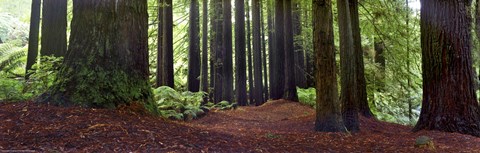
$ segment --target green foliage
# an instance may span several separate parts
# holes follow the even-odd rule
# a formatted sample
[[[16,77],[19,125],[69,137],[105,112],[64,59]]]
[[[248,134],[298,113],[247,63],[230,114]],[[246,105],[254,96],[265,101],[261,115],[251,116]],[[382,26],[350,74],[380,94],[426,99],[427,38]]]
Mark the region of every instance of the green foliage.
[[[27,47],[19,47],[15,44],[9,42],[9,43],[0,44],[0,72],[2,72],[18,77],[23,75],[23,68],[26,58],[26,53]]]
[[[42,56],[41,58],[40,56],[40,63],[37,63],[32,66],[32,70],[29,70],[30,75],[29,80],[27,80],[24,90],[24,92],[37,96],[47,91],[47,89],[51,87],[56,79],[58,73],[60,69],[60,67],[63,61],[63,57],[46,56]]]
[[[201,106],[203,100],[203,96],[205,96],[205,92],[193,92],[187,91],[183,92],[179,92],[167,86],[162,86],[153,90],[154,97],[158,110],[159,115],[163,117],[172,119],[181,120],[191,120],[197,118],[201,115],[205,114],[206,109],[208,112],[208,108]]]
[[[167,86],[162,86],[153,90],[154,97],[156,110],[159,115],[166,118],[178,120],[185,120],[187,121],[198,118],[204,115],[209,111],[213,109],[224,110],[229,110],[233,109],[237,107],[237,103],[231,103],[227,101],[223,101],[216,104],[209,102],[203,105],[202,106],[203,97],[207,95],[205,92],[192,92],[188,91],[180,92],[173,89]]]
[[[24,94],[22,91],[24,87],[23,80],[19,79],[5,78],[4,76],[0,75],[0,102],[13,101],[21,101],[29,99],[31,96],[32,95]]]
[[[310,106],[314,108],[316,107],[316,89],[314,88],[306,88],[308,89],[298,88],[297,86],[297,92],[300,103]]]

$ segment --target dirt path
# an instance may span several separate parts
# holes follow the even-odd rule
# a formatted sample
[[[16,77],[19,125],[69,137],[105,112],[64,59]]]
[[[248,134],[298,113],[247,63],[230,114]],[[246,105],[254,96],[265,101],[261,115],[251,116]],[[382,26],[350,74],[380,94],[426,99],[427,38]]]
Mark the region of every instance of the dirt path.
[[[210,112],[206,117],[190,122],[174,122],[147,115],[137,113],[122,109],[118,110],[87,109],[74,107],[70,108],[64,108],[27,102],[22,103],[0,104],[0,152],[17,150],[41,152],[50,152],[54,151],[67,152],[197,152],[480,152],[480,138],[464,135],[431,131],[427,132],[410,133],[410,127],[361,118],[361,132],[354,134],[313,132],[314,110],[308,107],[297,103],[280,100],[281,101],[271,101],[260,107],[242,107],[235,110]],[[426,135],[434,139],[436,150],[430,151],[426,149],[414,147],[415,138],[421,135]]]

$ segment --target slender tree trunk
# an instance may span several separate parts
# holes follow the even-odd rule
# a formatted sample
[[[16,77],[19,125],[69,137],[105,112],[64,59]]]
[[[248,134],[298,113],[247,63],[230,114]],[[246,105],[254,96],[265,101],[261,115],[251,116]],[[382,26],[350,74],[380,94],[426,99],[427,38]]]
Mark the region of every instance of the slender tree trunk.
[[[480,129],[479,106],[476,97],[474,87],[474,75],[472,67],[472,60],[471,53],[472,49],[471,38],[471,21],[470,10],[471,1],[457,0],[446,1],[424,0],[421,3],[421,39],[422,55],[423,99],[420,117],[413,131],[426,130],[436,130],[450,132],[455,132],[477,136],[480,136]]]
[[[368,103],[366,87],[366,82],[365,77],[364,66],[363,51],[361,43],[362,42],[359,22],[358,5],[358,0],[349,0],[349,8],[351,13],[352,35],[354,40],[355,60],[356,68],[357,74],[356,72],[357,88],[357,97],[359,108],[359,110],[360,114],[368,118],[373,117],[373,115],[371,111]]]
[[[338,95],[336,71],[336,65],[335,52],[333,27],[332,4],[331,0],[313,0],[313,25],[314,31],[313,36],[314,40],[314,50],[316,57],[316,62],[317,70],[316,74],[317,86],[316,115],[315,130],[325,132],[345,132],[346,129],[343,123]]]
[[[247,102],[246,83],[246,61],[245,56],[246,58],[245,49],[246,51],[245,34],[245,5],[244,0],[236,0],[235,3],[235,10],[236,8],[235,15],[235,56],[236,62],[235,60],[236,76],[236,102],[241,106],[246,106],[248,101]]]
[[[261,46],[261,41],[260,20],[260,5],[261,1],[259,0],[252,0],[252,9],[253,37],[253,42],[254,64],[254,100],[257,106],[261,105],[264,101],[263,99],[262,70]]]
[[[260,5],[260,23],[261,31],[262,39],[261,37],[262,45],[262,60],[263,78],[263,91],[264,101],[268,100],[269,91],[268,90],[268,69],[267,58],[268,60],[266,46],[265,32],[264,19],[263,2],[261,2]]]
[[[151,91],[148,79],[149,74],[148,63],[148,23],[147,0],[128,0],[120,1],[108,0],[104,1],[92,0],[73,0],[73,15],[71,31],[71,37],[68,51],[61,69],[58,75],[58,84],[53,85],[48,92],[39,98],[38,101],[52,103],[65,106],[74,105],[93,107],[113,108],[121,104],[127,104],[133,101],[138,101],[147,102],[151,101]]]
[[[223,99],[227,101],[232,102],[233,100],[233,71],[232,42],[232,23],[231,19],[232,13],[231,0],[223,0],[223,26],[224,36],[223,41],[224,41],[223,45],[224,45],[223,49],[224,53],[224,68],[223,66],[224,74],[224,81],[223,86],[224,91],[223,95]]]
[[[157,59],[156,78],[156,86],[159,87],[165,85],[164,82],[165,82],[164,75],[165,66],[164,53],[164,47],[163,49],[164,43],[163,45],[164,25],[164,8],[165,0],[158,0],[158,14],[157,18],[158,22],[157,43]]]
[[[269,54],[268,62],[270,66],[269,65],[268,70],[270,75],[267,77],[269,77],[268,81],[269,81],[266,85],[270,84],[270,87],[273,86],[272,81],[274,77],[277,77],[271,74],[273,74],[273,57],[274,57],[273,53],[275,49],[274,41],[275,37],[274,39],[273,17],[274,19],[273,12],[273,0],[266,0],[268,1],[267,10],[267,18],[268,44],[268,56]],[[268,94],[268,96],[266,96],[270,98],[271,92],[271,90],[265,94]]]
[[[303,39],[301,39],[302,35],[301,15],[302,13],[301,11],[300,0],[294,0],[293,5],[293,25],[294,45],[294,49],[295,55],[294,53],[295,61],[295,78],[296,86],[298,86],[301,88],[305,88],[307,87],[305,74],[305,58],[304,54],[305,54],[303,47]]]
[[[41,49],[40,54],[43,56],[51,56],[60,57],[65,55],[67,48],[67,40],[66,36],[67,24],[67,0],[44,0],[42,10],[42,30]]]
[[[305,53],[305,65],[306,63],[305,69],[305,73],[306,83],[308,88],[313,87],[315,87],[315,71],[316,73],[315,59],[313,59],[314,55],[313,51],[307,47],[305,48],[303,48]],[[303,16],[305,21],[309,21],[312,15],[309,13],[308,9],[303,9],[304,11]],[[306,26],[305,30],[308,29],[313,26],[312,22],[311,22],[302,23]],[[308,46],[308,43],[310,42],[304,41],[305,46]]]
[[[202,14],[203,12],[202,21],[202,49],[201,70],[200,85],[201,91],[208,93],[208,45],[208,0],[202,0],[202,10],[203,8]],[[205,96],[203,103],[207,103],[208,101],[207,96]]]
[[[217,8],[215,8],[218,2],[210,1],[209,6],[213,10],[209,13],[210,17],[210,38],[209,36],[210,42],[210,58],[209,62],[210,68],[209,66],[210,73],[209,92],[209,98],[211,102],[215,102],[214,98],[215,88],[215,81],[216,75],[215,71],[216,55],[215,57],[217,45],[216,44],[216,40],[215,38],[217,34],[216,32],[217,30]]]
[[[189,35],[189,51],[188,68],[187,87],[189,91],[195,92],[199,91],[199,85],[200,67],[201,67],[200,62],[200,46],[199,23],[199,7],[198,0],[191,0],[190,3],[190,8]]]
[[[340,38],[340,57],[341,69],[341,94],[340,99],[342,103],[342,113],[345,125],[348,130],[354,132],[359,131],[358,110],[358,100],[356,86],[357,88],[356,71],[356,64],[355,51],[352,32],[351,19],[349,7],[348,0],[337,0],[338,14],[338,18]]]
[[[285,47],[283,43],[285,42],[284,31],[284,0],[276,0],[275,3],[275,43],[275,49],[271,57],[273,59],[271,64],[273,71],[270,75],[276,76],[271,79],[271,89],[270,98],[274,100],[280,99],[284,96],[285,76],[285,68],[284,70],[285,64]]]
[[[285,43],[285,47],[284,51],[285,55],[285,61],[284,66],[285,70],[284,74],[285,80],[284,93],[283,98],[287,100],[296,101],[298,101],[295,78],[296,74],[295,73],[295,58],[294,45],[292,21],[292,0],[285,0],[285,8]]]
[[[383,56],[385,48],[384,43],[379,37],[380,36],[376,36],[374,39],[374,46],[375,54],[374,61],[378,66],[379,70],[376,75],[375,78],[375,83],[377,87],[377,91],[380,92],[384,92],[385,90],[385,80],[384,82],[385,76],[385,69],[386,63],[384,55]]]
[[[254,102],[254,94],[253,71],[253,65],[252,54],[251,35],[251,29],[250,20],[251,22],[250,13],[250,7],[248,1],[248,0],[244,2],[246,2],[246,6],[247,30],[246,35],[247,33],[247,49],[248,69],[248,73],[249,79],[248,77],[249,85],[249,103],[251,106]]]
[[[41,0],[32,0],[31,12],[30,23],[29,40],[28,51],[26,68],[26,72],[25,72],[27,81],[30,74],[28,71],[32,69],[32,66],[36,63],[36,59],[38,54],[38,49],[39,29],[41,4]]]
[[[164,80],[163,85],[168,86],[174,88],[174,72],[173,45],[173,10],[172,0],[164,0],[165,2],[164,11],[163,16],[164,14],[164,20],[163,39],[163,51],[164,71],[163,69],[164,76]]]

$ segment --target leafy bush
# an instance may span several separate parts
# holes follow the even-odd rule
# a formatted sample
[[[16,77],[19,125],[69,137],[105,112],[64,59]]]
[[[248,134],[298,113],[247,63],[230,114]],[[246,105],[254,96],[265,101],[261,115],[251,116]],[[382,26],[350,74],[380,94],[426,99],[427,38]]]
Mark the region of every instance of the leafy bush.
[[[191,92],[187,91],[183,92],[179,92],[167,86],[163,86],[153,90],[154,96],[158,111],[159,115],[160,115],[166,118],[181,120],[191,120],[199,117],[207,112],[208,108],[201,106],[203,100],[204,92]]]
[[[198,118],[204,115],[212,109],[227,110],[233,109],[237,107],[237,103],[231,103],[227,101],[223,101],[216,104],[209,102],[203,105],[202,106],[203,98],[207,94],[204,92],[192,92],[188,91],[180,92],[173,89],[167,86],[162,86],[153,90],[155,105],[156,109],[148,108],[151,110],[155,110],[160,116],[171,119],[180,120],[186,120],[186,121]],[[151,107],[150,105],[146,107]]]
[[[1,75],[0,76],[0,102],[5,101],[21,101],[29,99],[32,96],[28,94],[24,94],[22,91],[23,87],[24,87],[23,80],[14,79],[10,78],[6,78]]]
[[[40,63],[37,63],[32,66],[32,70],[29,70],[30,75],[29,80],[26,81],[24,92],[32,94],[36,96],[43,93],[47,91],[48,88],[52,86],[56,78],[63,60],[63,57],[43,56],[41,57],[40,58]]]
[[[300,103],[310,106],[314,108],[316,107],[316,89],[314,88],[309,88],[305,89],[301,88],[297,88],[297,93]]]

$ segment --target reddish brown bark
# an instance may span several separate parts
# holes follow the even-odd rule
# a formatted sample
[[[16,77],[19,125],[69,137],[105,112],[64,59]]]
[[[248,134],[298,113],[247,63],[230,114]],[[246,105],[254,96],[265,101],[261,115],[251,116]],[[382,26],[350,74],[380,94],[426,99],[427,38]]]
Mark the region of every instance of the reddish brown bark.
[[[423,97],[422,108],[419,120],[414,129],[416,131],[424,129],[429,130],[437,130],[449,132],[455,132],[477,136],[480,136],[480,127],[479,108],[474,89],[471,50],[472,52],[471,36],[470,27],[471,29],[470,4],[471,1],[459,0],[442,1],[430,0],[423,0],[421,11],[421,31],[423,82]]]

